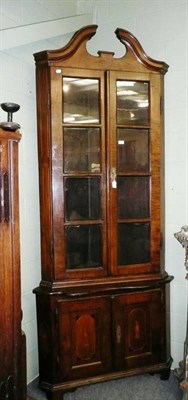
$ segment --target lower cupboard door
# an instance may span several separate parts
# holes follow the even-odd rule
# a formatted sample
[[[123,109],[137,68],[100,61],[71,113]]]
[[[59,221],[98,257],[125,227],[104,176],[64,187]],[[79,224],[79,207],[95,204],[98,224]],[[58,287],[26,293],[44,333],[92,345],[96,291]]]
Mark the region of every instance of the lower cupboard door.
[[[110,300],[104,297],[98,297],[96,298],[88,298],[76,300],[63,300],[59,302],[59,354],[60,378],[66,380],[84,378],[107,372],[111,367],[111,351],[110,328]]]
[[[137,369],[160,363],[164,361],[166,352],[165,349],[166,345],[165,336],[165,309],[162,305],[161,300],[163,297],[163,290],[159,289],[149,291],[137,292],[116,296],[113,300],[113,313],[114,319],[113,323],[114,327],[114,360],[115,368],[118,370],[137,368]]]

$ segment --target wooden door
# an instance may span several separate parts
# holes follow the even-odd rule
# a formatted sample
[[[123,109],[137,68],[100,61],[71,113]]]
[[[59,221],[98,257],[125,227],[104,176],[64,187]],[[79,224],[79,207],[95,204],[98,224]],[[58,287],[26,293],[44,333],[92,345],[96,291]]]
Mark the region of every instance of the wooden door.
[[[82,70],[71,68],[51,68],[52,115],[52,142],[53,146],[52,157],[52,188],[54,241],[53,245],[54,251],[54,271],[56,279],[94,278],[107,275],[106,206],[106,150],[105,127],[104,96],[104,90],[105,84],[103,71]]]
[[[60,372],[60,377],[64,380],[88,377],[109,371],[111,367],[111,363],[110,312],[110,302],[108,298],[102,297],[93,298],[78,300],[65,300],[59,301],[58,307],[59,325],[59,350]]]
[[[162,129],[160,111],[161,91],[159,75],[154,76],[148,72],[143,73],[111,71],[108,76],[109,98],[108,108],[109,112],[108,148],[109,156],[109,204],[108,217],[110,229],[109,237],[111,254],[110,259],[110,271],[112,275],[137,275],[160,272],[160,220],[161,216],[160,205],[161,194],[160,155],[162,140]]]
[[[114,360],[116,370],[138,368],[166,361],[165,360],[164,350],[166,345],[165,337],[165,317],[164,294],[162,289],[155,289],[157,290],[136,292],[123,295],[116,296],[113,300],[114,337]]]

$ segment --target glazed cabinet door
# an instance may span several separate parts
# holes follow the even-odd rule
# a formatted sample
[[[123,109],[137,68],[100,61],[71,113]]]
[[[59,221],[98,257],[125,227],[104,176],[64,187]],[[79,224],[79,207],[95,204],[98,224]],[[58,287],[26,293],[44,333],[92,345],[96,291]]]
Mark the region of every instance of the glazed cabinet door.
[[[106,152],[105,129],[104,96],[104,73],[100,71],[92,71],[61,68],[52,68],[52,85],[51,89],[52,95],[52,168],[53,204],[54,244],[54,262],[56,278],[66,278],[71,279],[103,276],[107,274],[106,214]]]
[[[109,153],[109,198],[110,244],[111,254],[110,267],[112,275],[135,275],[159,272],[160,268],[160,219],[160,192],[161,180],[159,167],[161,138],[160,111],[161,94],[160,79],[147,73],[114,72],[109,72],[109,105],[110,115],[108,132],[110,145],[108,149]]]
[[[110,370],[111,364],[111,349],[110,326],[110,302],[109,298],[101,297],[95,297],[95,298],[76,300],[65,300],[59,301],[58,306],[59,328],[59,353],[60,373],[61,379],[65,380],[82,378],[106,372]]]
[[[114,333],[114,358],[115,366],[116,370],[138,368],[166,361],[165,360],[165,321],[165,317],[164,294],[162,289],[156,289],[156,290],[132,293],[116,296],[113,300]]]

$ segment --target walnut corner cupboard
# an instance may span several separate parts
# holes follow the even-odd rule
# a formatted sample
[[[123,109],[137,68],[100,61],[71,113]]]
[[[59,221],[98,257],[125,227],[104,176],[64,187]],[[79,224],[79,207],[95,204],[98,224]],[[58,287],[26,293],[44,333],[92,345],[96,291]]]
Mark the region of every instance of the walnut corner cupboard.
[[[83,385],[149,372],[159,372],[163,379],[168,378],[172,361],[170,353],[169,311],[169,290],[172,277],[166,273],[164,263],[164,148],[163,144],[164,132],[164,76],[168,68],[167,64],[148,57],[135,37],[127,31],[119,28],[114,32],[125,48],[125,54],[120,59],[111,52],[101,51],[95,56],[88,53],[86,44],[96,32],[97,25],[89,25],[76,32],[65,47],[57,50],[43,51],[34,55],[36,63],[38,135],[40,190],[42,277],[39,287],[33,290],[36,296],[38,327],[40,386],[47,394],[49,399],[58,400],[63,398],[63,393]]]

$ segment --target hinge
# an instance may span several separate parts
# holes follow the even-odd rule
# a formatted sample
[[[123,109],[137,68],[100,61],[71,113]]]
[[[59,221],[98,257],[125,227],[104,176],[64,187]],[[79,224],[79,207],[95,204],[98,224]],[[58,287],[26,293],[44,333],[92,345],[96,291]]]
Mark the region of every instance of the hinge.
[[[116,343],[119,344],[121,343],[121,338],[122,334],[121,333],[121,327],[118,323],[116,330]]]

